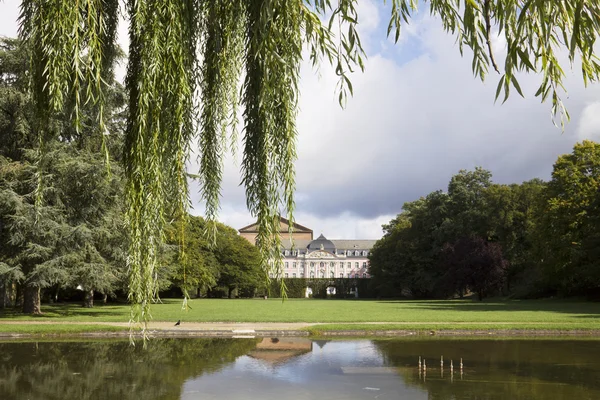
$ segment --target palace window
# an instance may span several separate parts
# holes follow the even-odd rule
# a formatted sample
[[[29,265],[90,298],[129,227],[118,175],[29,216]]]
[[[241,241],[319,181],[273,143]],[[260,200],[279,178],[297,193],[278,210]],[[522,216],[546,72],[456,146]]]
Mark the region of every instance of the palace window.
[[[334,276],[334,272],[331,272],[330,275],[331,279],[332,278],[336,277]]]
[[[289,254],[289,250],[285,250],[284,254],[286,255],[284,256],[289,256],[290,252]]]
[[[356,250],[354,255],[357,256],[361,255],[359,254],[361,253],[357,250]]]
[[[335,263],[334,262],[330,262],[331,269],[332,268],[336,267],[335,266]]]
[[[357,268],[358,270],[359,266],[359,262],[355,262],[355,268]]]
[[[362,267],[365,268],[367,267],[367,263],[365,262],[363,262]]]
[[[367,278],[367,274],[365,274],[367,273],[363,274],[363,278]]]
[[[289,263],[287,262],[285,262],[285,267],[286,269],[289,268]]]
[[[310,264],[311,269],[314,269],[315,264],[316,263],[312,262]]]
[[[367,251],[363,251],[362,254],[363,256],[367,256],[368,252]]]
[[[310,272],[310,277],[311,279],[314,278],[314,272]]]
[[[321,271],[320,274],[320,278],[324,278],[324,272]]]
[[[297,267],[297,263],[295,262],[293,262],[293,268],[295,269]]]
[[[340,278],[343,278],[344,276],[343,272],[342,274],[341,272],[339,275]]]
[[[325,267],[325,263],[323,262],[321,262],[320,265],[321,268],[324,268]]]
[[[304,277],[304,271],[300,271],[300,277]]]
[[[295,278],[297,277],[296,273],[293,273],[292,277],[293,275],[293,278]]]

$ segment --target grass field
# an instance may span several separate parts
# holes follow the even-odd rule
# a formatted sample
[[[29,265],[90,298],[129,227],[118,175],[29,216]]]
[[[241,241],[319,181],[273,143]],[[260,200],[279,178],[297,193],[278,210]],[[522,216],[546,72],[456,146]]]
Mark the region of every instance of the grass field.
[[[47,334],[56,335],[68,335],[89,332],[110,332],[127,331],[129,328],[123,327],[102,325],[82,324],[39,324],[35,323],[29,324],[3,324],[0,320],[0,333],[23,334],[28,334],[43,335]]]
[[[181,301],[170,299],[152,306],[153,321],[223,322],[303,322],[336,324],[322,329],[348,329],[348,324],[381,322],[388,323],[377,327],[365,327],[369,329],[416,329],[474,329],[478,327],[502,329],[600,329],[600,303],[553,299],[545,300],[489,301],[480,302],[467,300],[439,301],[396,301],[291,299],[282,303],[280,299],[196,299],[190,301],[190,311],[181,310]],[[98,305],[92,309],[83,308],[78,304],[60,304],[42,306],[43,316],[28,316],[13,312],[0,312],[0,326],[5,321],[66,321],[83,324],[87,322],[126,322],[129,318],[129,305]],[[7,331],[8,327],[0,327],[1,331]]]

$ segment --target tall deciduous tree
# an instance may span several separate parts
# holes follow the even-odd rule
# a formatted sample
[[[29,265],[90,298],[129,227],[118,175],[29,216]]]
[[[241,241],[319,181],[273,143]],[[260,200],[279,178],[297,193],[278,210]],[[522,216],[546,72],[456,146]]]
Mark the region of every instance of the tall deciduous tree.
[[[537,272],[538,262],[536,258],[534,247],[539,216],[543,206],[545,183],[538,178],[518,184],[505,185],[495,184],[491,185],[485,192],[487,210],[486,214],[489,227],[488,240],[499,243],[502,247],[504,256],[508,261],[506,273],[506,282],[508,291],[514,290],[518,293],[524,294],[534,292],[539,279]]]
[[[217,246],[215,250],[215,255],[219,263],[220,274],[219,274],[218,285],[226,287],[228,291],[228,297],[231,298],[234,290],[239,289],[246,289],[250,292],[259,287],[265,282],[260,263],[260,255],[256,248],[246,239],[240,236],[233,228],[226,226],[221,226],[217,234]]]
[[[469,238],[462,238],[453,243],[445,245],[440,259],[442,268],[446,271],[441,284],[450,289],[449,294],[457,293],[461,296],[468,291],[476,293],[479,300],[497,292],[503,285],[507,263],[503,256],[501,246],[497,243],[492,243],[482,238],[473,237]]]
[[[598,215],[600,179],[600,144],[588,140],[574,146],[572,153],[560,156],[554,165],[552,178],[547,187],[546,196],[547,202],[542,218],[537,243],[541,254],[540,262],[551,287],[565,293],[579,293],[600,288],[599,273],[600,263],[592,256],[595,252],[594,246],[600,234],[600,227],[598,223]]]
[[[154,275],[166,212],[175,207],[183,215],[188,202],[185,169],[190,143],[198,123],[201,157],[202,195],[207,205],[207,216],[213,221],[217,211],[227,126],[237,126],[236,106],[243,105],[244,137],[243,176],[250,212],[258,218],[259,230],[258,242],[265,262],[279,259],[278,213],[282,206],[291,213],[293,208],[294,170],[299,68],[305,47],[313,63],[324,57],[333,64],[340,79],[340,103],[352,88],[347,75],[354,67],[363,68],[363,50],[356,29],[359,19],[356,9],[358,0],[306,0],[300,1],[278,0],[127,0],[126,7],[129,23],[130,55],[127,79],[130,113],[125,153],[129,228],[131,236],[129,298],[134,305],[134,320],[146,315],[155,290]],[[473,72],[483,80],[491,67],[502,72],[497,91],[507,97],[513,88],[521,94],[517,72],[539,72],[543,77],[537,94],[542,100],[551,99],[554,114],[564,112],[560,98],[565,73],[557,54],[564,48],[571,63],[580,59],[584,82],[598,80],[600,68],[593,46],[600,30],[600,4],[595,0],[532,1],[528,0],[428,0],[430,14],[439,17],[445,30],[456,36],[461,53],[465,47],[472,50]],[[70,1],[23,0],[21,8],[21,35],[32,49],[31,85],[40,128],[51,114],[71,105],[78,123],[78,109],[89,100],[99,108],[97,127],[104,132],[105,79],[114,57],[119,0],[81,0],[75,5]],[[415,0],[391,0],[391,16],[388,33],[398,39],[402,25],[408,22],[419,3]],[[507,48],[492,49],[492,36],[497,26]],[[243,77],[241,98],[236,97],[238,81]],[[199,116],[194,115],[194,104],[202,104]],[[194,98],[199,88],[200,98]]]
[[[165,264],[169,272],[161,274],[165,278],[167,285],[173,284],[181,288],[184,294],[196,292],[196,295],[215,286],[220,273],[220,266],[215,255],[215,249],[218,244],[213,245],[206,237],[207,224],[203,217],[189,216],[187,221],[176,221],[167,228],[166,235],[167,248],[164,256]],[[186,244],[182,248],[180,240],[183,235]],[[182,236],[181,229],[185,230]]]

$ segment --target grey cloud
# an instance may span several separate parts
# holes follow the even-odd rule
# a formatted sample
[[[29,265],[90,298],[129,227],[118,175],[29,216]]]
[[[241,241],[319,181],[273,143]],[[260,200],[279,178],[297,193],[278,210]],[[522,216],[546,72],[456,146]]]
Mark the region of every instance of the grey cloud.
[[[367,7],[365,40],[369,53],[365,73],[352,76],[355,97],[350,99],[346,110],[340,110],[334,91],[337,80],[333,72],[323,64],[320,79],[308,65],[302,68],[300,111],[298,118],[297,205],[298,222],[334,238],[371,238],[385,219],[400,212],[402,204],[438,189],[445,190],[450,177],[459,170],[481,166],[492,171],[495,181],[501,183],[519,182],[536,177],[548,179],[556,156],[570,151],[575,142],[599,133],[600,124],[596,115],[600,102],[600,88],[596,85],[584,90],[577,68],[569,76],[567,86],[570,91],[567,104],[573,120],[563,133],[549,122],[550,104],[539,104],[539,99],[532,97],[540,77],[526,76],[519,79],[527,98],[522,100],[515,92],[505,105],[493,104],[498,75],[492,74],[484,84],[472,76],[469,58],[461,59],[453,39],[442,31],[439,22],[425,18],[412,22],[398,47],[376,36],[383,30],[385,19],[378,16],[372,7]],[[245,205],[244,189],[240,187],[240,169],[229,156],[224,166],[221,219],[237,228],[252,222]],[[204,212],[196,184],[192,184],[191,193],[196,215]],[[2,5],[2,22],[6,22],[7,9],[16,9],[10,1]],[[2,24],[1,33],[12,35],[10,26]],[[190,168],[193,173],[198,169],[192,161]]]

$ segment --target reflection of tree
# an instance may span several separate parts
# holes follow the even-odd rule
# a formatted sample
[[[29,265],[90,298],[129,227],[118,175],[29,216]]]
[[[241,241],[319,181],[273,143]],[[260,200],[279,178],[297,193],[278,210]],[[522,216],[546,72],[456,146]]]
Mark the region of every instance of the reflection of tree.
[[[116,399],[120,400],[139,399],[180,399],[183,383],[190,378],[218,370],[255,348],[256,340],[212,339],[167,339],[151,341],[147,350],[130,346],[128,341],[27,343],[0,343],[0,399],[30,398],[35,399],[82,399]]]
[[[506,341],[478,340],[383,340],[374,342],[387,365],[397,367],[406,384],[427,390],[429,399],[528,399],[542,400],[558,398],[598,398],[600,394],[600,383],[597,378],[600,374],[597,359],[600,349],[600,341],[584,341],[510,340]],[[425,380],[419,375],[417,365],[419,355],[427,360],[427,376]],[[464,380],[460,379],[458,360],[462,357],[465,361]],[[440,355],[444,355],[445,365],[444,377],[440,373]],[[454,377],[451,383],[449,364],[450,359],[454,360]]]

